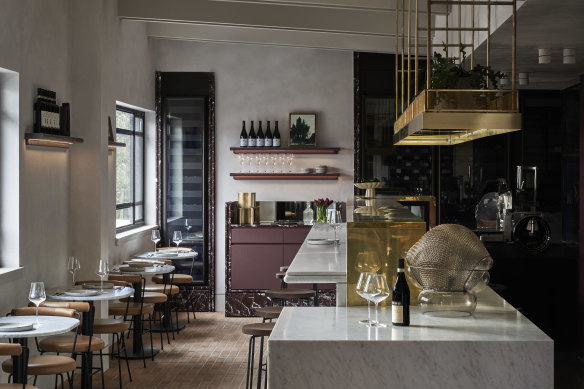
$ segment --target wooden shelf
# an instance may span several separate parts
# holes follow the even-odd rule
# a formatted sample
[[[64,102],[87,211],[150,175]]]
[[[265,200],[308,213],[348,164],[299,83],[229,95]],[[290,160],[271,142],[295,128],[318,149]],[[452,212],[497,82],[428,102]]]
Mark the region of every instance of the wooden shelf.
[[[338,180],[340,173],[314,174],[290,173],[229,173],[235,180]]]
[[[118,142],[108,141],[108,150],[110,151],[114,151],[116,147],[126,147],[126,144],[124,143]]]
[[[340,147],[321,148],[305,147],[307,148],[293,147],[231,147],[230,150],[235,154],[260,153],[270,154],[277,153],[304,154],[338,154]]]
[[[71,144],[76,144],[83,143],[84,140],[82,138],[78,138],[66,136],[49,134],[39,133],[25,133],[25,141],[27,145],[43,146],[50,147],[65,148],[69,148]]]

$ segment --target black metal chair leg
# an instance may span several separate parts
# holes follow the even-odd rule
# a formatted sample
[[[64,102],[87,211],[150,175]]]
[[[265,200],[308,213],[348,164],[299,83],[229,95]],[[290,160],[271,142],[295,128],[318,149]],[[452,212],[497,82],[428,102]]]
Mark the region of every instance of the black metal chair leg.
[[[258,372],[258,376],[257,389],[261,389],[262,375],[263,355],[264,338],[262,335],[260,342],[260,350],[259,359]]]
[[[100,361],[101,373],[102,385],[102,389],[105,389],[105,381],[103,363],[103,353],[101,349],[100,351]],[[87,357],[91,358],[91,355]]]
[[[125,342],[125,340],[123,335],[122,333],[121,338],[122,344],[124,351],[127,368],[130,382],[134,381],[132,379],[129,363],[129,360],[127,354],[127,348]]]
[[[150,313],[149,318],[149,331],[151,347],[151,358],[153,362],[154,360],[153,344],[152,327],[152,317]]]

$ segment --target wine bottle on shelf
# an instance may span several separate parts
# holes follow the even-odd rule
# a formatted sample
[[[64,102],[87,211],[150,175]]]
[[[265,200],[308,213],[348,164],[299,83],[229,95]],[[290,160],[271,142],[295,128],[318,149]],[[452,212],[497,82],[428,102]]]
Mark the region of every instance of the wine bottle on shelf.
[[[248,136],[246,130],[245,121],[243,121],[242,124],[242,129],[240,135],[240,147],[247,147],[248,145]]]
[[[281,143],[280,135],[278,127],[278,121],[275,121],[275,128],[273,138],[272,146],[275,147],[280,147]]]
[[[396,281],[393,287],[392,296],[392,324],[396,326],[410,326],[410,312],[409,308],[410,302],[410,293],[404,272],[404,258],[398,258],[398,264]]]
[[[257,147],[256,138],[257,140],[256,135],[254,128],[254,121],[251,121],[251,123],[248,140],[248,146],[251,147]]]
[[[265,143],[264,144],[265,139],[264,132],[263,134],[262,127],[262,121],[259,121],[258,131],[257,135],[256,146],[259,147],[264,147]]]
[[[264,143],[265,147],[272,147],[273,143],[273,135],[270,128],[270,121],[267,121],[267,127],[265,135],[265,139]]]

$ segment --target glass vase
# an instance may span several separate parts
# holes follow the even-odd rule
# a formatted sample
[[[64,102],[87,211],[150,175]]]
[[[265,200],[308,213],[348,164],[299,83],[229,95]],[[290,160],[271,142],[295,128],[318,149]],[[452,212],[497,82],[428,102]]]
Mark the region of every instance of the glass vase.
[[[323,206],[317,206],[317,211],[316,222],[319,223],[325,223],[327,222],[326,211],[327,207]]]

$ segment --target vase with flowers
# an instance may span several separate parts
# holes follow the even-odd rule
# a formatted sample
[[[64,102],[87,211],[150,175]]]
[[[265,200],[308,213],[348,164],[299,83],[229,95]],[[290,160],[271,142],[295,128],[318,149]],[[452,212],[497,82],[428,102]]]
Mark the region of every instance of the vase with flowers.
[[[323,199],[324,198],[321,198],[314,200],[317,212],[316,218],[316,222],[319,223],[326,223],[327,221],[326,209],[333,203],[333,201],[327,198]]]

